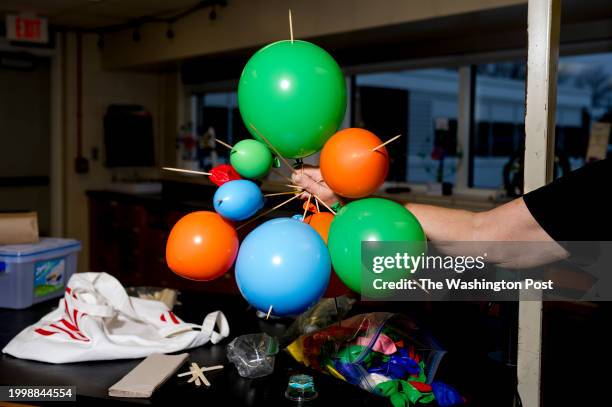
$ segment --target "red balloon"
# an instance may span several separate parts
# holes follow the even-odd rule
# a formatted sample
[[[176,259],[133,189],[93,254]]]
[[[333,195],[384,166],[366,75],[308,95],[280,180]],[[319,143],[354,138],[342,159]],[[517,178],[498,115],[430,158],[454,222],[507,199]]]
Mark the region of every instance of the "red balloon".
[[[211,169],[209,178],[212,182],[218,186],[220,186],[229,181],[242,179],[236,171],[231,165],[227,164],[221,164]]]
[[[169,268],[178,275],[191,280],[204,281],[212,280],[227,272],[232,265],[237,255],[239,243],[236,231],[232,225],[215,212],[205,211],[197,211],[189,214],[181,218],[173,227],[168,238],[166,246],[166,260]]]
[[[370,195],[379,189],[384,182],[389,168],[389,160],[386,148],[382,147],[374,151],[372,150],[383,142],[375,135],[366,129],[349,128],[340,131],[335,134],[327,141],[322,150],[320,158],[320,167],[322,175],[326,183],[333,191],[342,196],[350,198],[360,198]]]

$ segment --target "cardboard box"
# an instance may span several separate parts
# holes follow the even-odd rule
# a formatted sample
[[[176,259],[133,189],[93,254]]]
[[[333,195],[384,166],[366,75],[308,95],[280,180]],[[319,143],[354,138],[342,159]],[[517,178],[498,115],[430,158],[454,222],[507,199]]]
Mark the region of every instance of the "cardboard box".
[[[22,212],[20,213],[0,213],[0,245],[13,244],[18,244],[37,243],[39,239],[38,221],[36,212]]]

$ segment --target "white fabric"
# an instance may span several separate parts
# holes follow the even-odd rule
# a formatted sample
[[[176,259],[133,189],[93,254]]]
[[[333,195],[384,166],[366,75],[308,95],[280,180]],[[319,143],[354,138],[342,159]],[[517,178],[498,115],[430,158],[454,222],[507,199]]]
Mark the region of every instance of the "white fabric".
[[[154,353],[170,353],[203,345],[210,341],[215,344],[229,335],[229,326],[225,316],[220,310],[208,314],[201,325],[183,322],[162,302],[128,296],[120,282],[107,273],[75,273],[69,280],[64,297],[59,301],[59,307],[45,316],[37,323],[21,331],[2,351],[15,357],[53,363],[65,363],[85,361],[133,358],[142,358]]]

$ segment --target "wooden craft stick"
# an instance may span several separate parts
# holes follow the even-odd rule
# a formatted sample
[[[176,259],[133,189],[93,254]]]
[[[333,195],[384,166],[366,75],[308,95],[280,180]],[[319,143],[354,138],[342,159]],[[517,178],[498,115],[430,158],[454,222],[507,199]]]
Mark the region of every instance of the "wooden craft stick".
[[[273,307],[274,306],[270,305],[268,312],[266,316],[266,320],[268,320],[271,314]]]

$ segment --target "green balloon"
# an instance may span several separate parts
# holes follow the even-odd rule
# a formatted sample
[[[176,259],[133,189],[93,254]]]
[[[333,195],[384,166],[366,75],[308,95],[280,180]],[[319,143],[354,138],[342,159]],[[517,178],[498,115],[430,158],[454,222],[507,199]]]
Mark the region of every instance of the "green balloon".
[[[271,44],[257,51],[246,64],[240,78],[238,89],[238,102],[240,113],[247,128],[255,138],[261,140],[257,130],[277,149],[279,154],[288,158],[302,158],[313,154],[321,149],[326,141],[337,131],[344,117],[346,106],[346,87],[344,75],[335,60],[323,49],[309,42],[285,40]]]
[[[385,281],[396,281],[402,278],[411,278],[410,270],[397,272],[393,271],[386,274],[374,274],[368,265],[362,271],[362,242],[408,242],[402,247],[407,247],[410,255],[416,256],[426,252],[427,247],[425,234],[418,220],[403,206],[390,200],[379,198],[368,198],[354,201],[341,208],[337,213],[329,228],[328,245],[334,270],[341,280],[353,291],[375,297],[370,284],[374,278],[381,278]],[[395,255],[397,246],[389,247],[382,246],[379,255]],[[362,287],[368,288],[367,292],[363,292]],[[389,252],[392,247],[393,251]]]
[[[266,145],[257,140],[249,139],[245,139],[235,144],[230,153],[230,162],[232,166],[242,177],[254,179],[262,178],[268,174],[271,168],[273,162],[273,158],[272,154]]]

